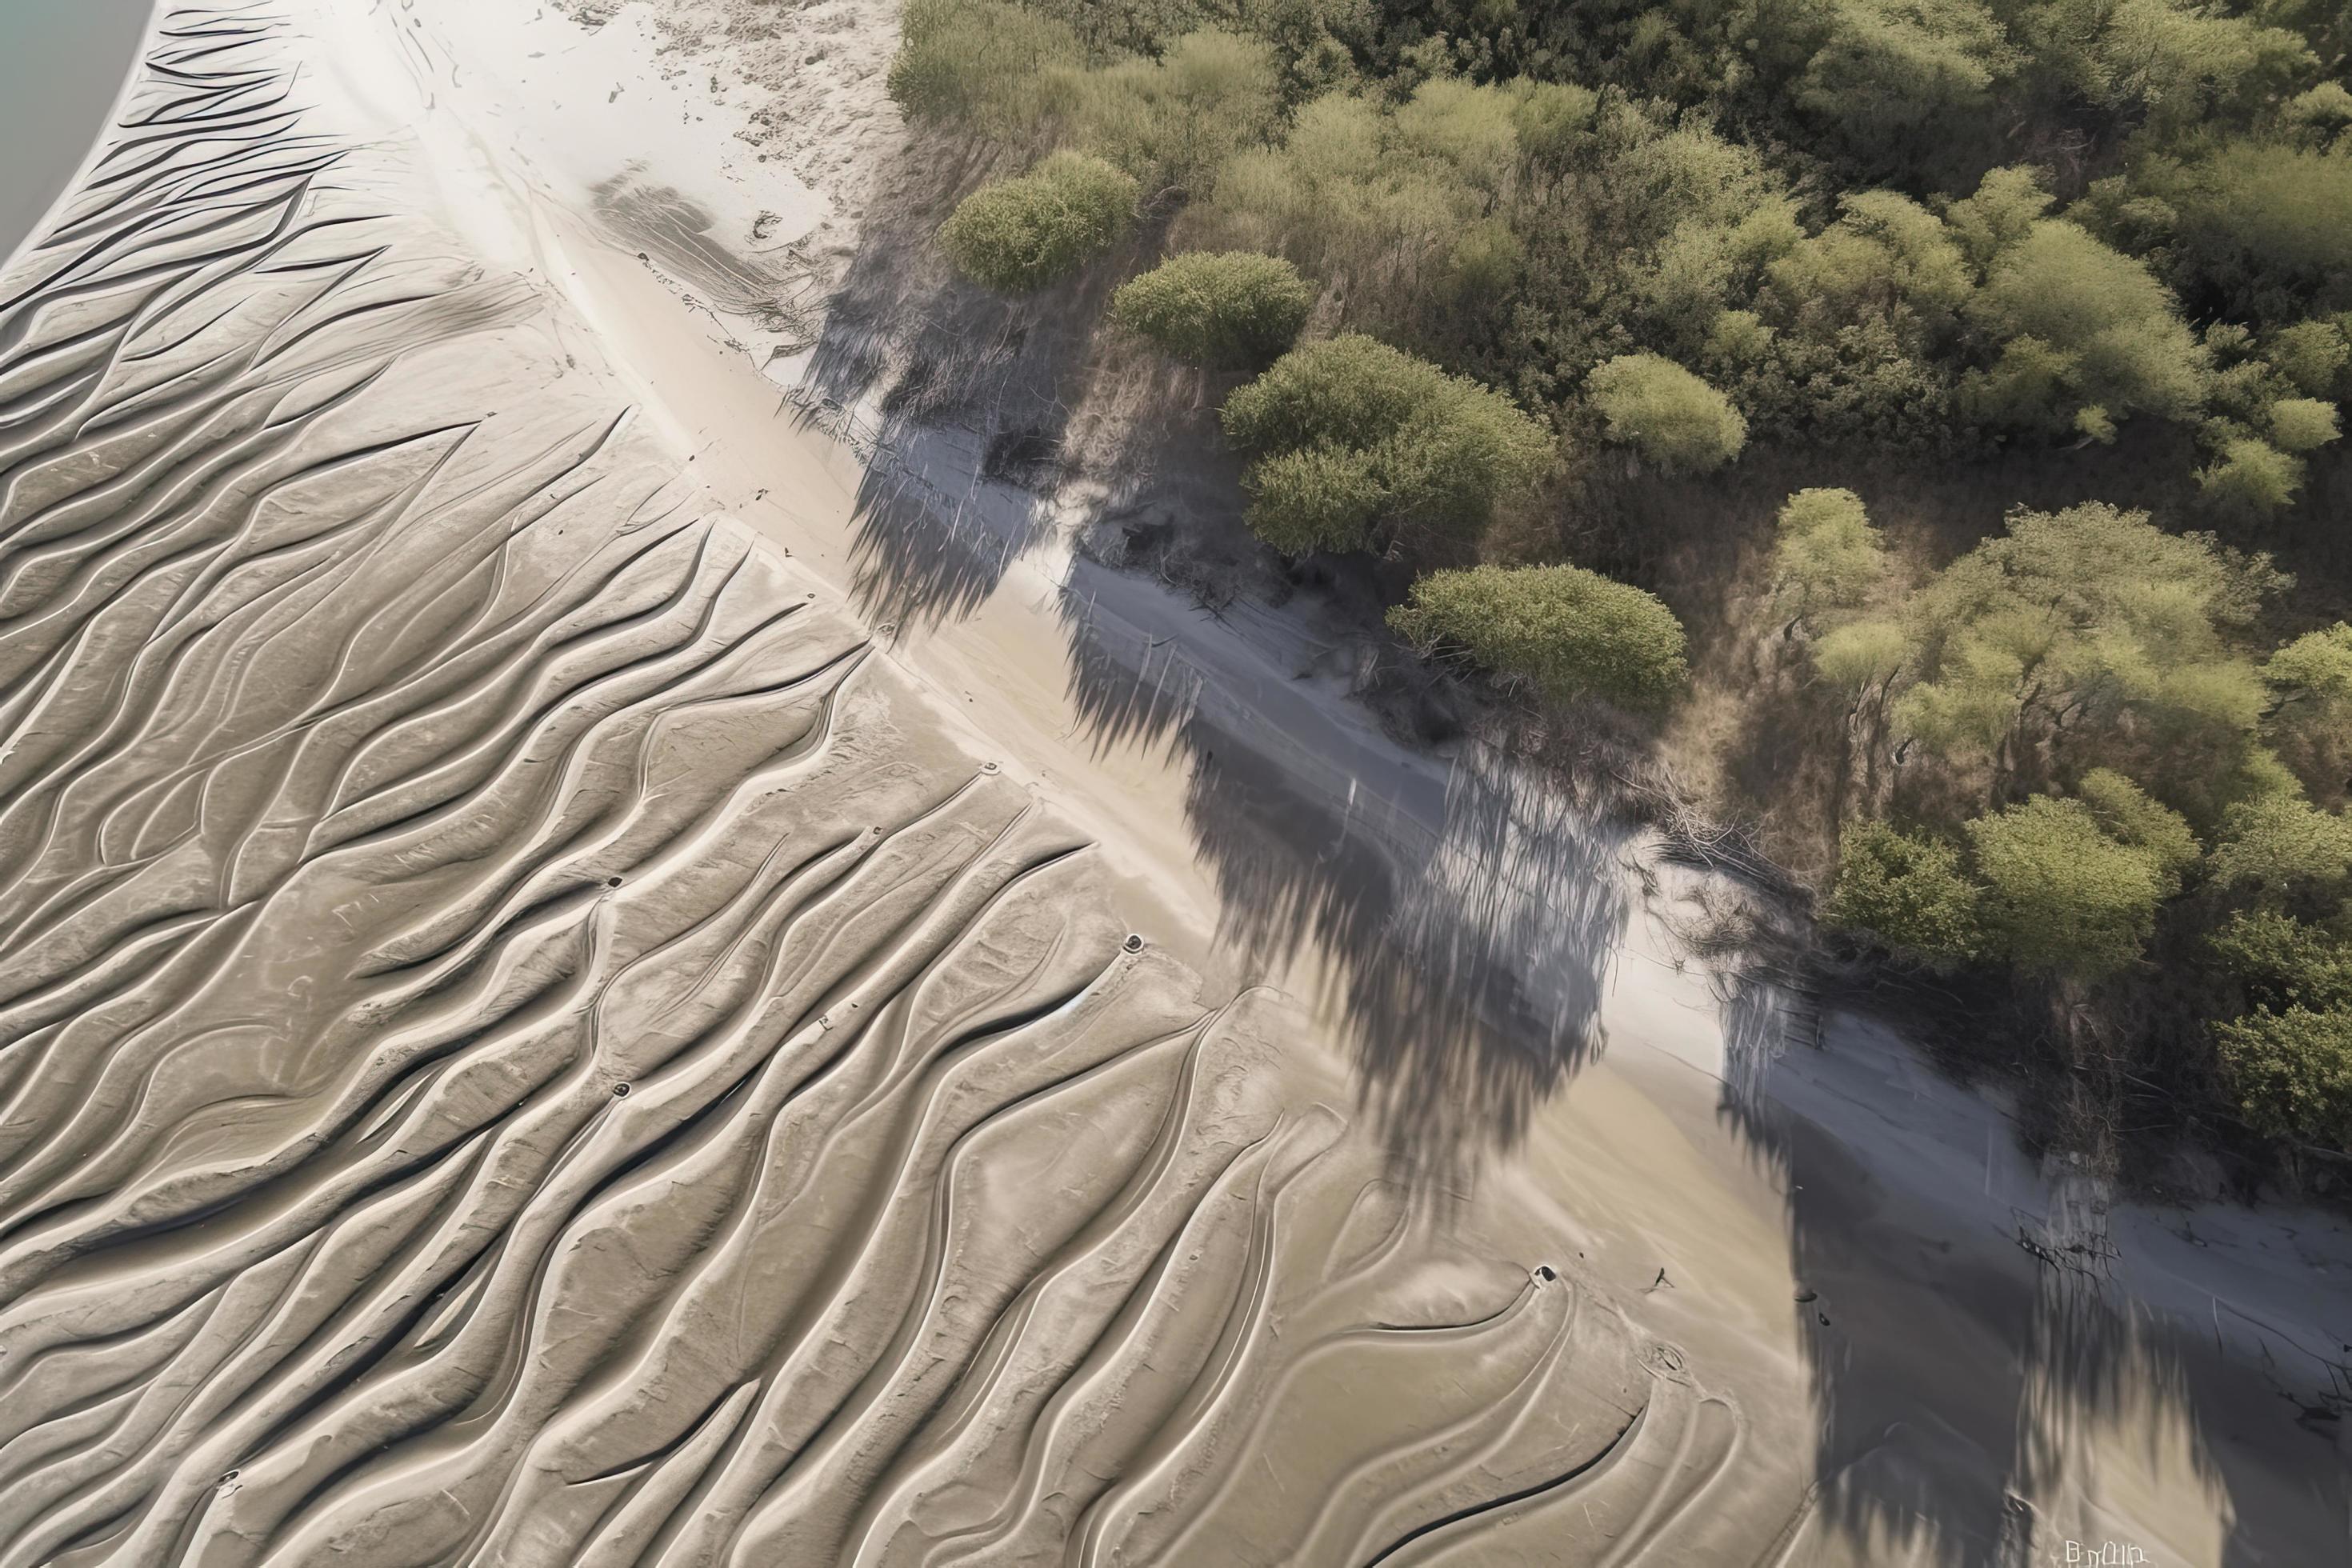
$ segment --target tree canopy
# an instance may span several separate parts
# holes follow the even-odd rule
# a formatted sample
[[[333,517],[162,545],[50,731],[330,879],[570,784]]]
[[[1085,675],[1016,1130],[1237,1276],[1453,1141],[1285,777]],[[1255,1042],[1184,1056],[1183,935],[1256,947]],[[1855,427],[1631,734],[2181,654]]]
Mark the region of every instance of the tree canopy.
[[[1594,369],[1587,382],[1587,392],[1597,412],[1606,420],[1609,437],[1631,445],[1645,458],[1671,473],[1697,473],[1718,468],[1737,457],[1746,442],[1747,423],[1723,394],[1675,363],[1654,354],[1621,355]]]
[[[1286,259],[1250,252],[1184,252],[1120,287],[1110,312],[1117,324],[1144,336],[1172,355],[1192,363],[1223,369],[1253,368],[1265,364],[1287,349],[1304,326],[1316,297],[1314,289]]]
[[[1287,552],[1387,547],[1413,532],[1469,536],[1484,527],[1499,500],[1536,483],[1553,458],[1549,432],[1499,394],[1362,334],[1345,334],[1295,349],[1228,399],[1221,415],[1226,437],[1252,460],[1244,477],[1252,527],[1268,542]]]
[[[1116,243],[1130,228],[1138,189],[1136,180],[1098,159],[1077,153],[1056,152],[1028,174],[986,185],[961,203],[940,231],[940,245],[960,271],[987,287],[1005,292],[1029,292],[1068,276],[1086,261]]]
[[[1467,570],[1439,571],[1416,581],[1408,603],[1391,611],[1391,624],[1402,635],[1423,647],[1456,646],[1487,669],[1528,681],[1548,697],[1561,700],[1591,695],[1636,710],[1661,708],[1680,694],[1687,675],[1683,626],[1654,595],[1571,565],[1514,568],[1485,565]]]

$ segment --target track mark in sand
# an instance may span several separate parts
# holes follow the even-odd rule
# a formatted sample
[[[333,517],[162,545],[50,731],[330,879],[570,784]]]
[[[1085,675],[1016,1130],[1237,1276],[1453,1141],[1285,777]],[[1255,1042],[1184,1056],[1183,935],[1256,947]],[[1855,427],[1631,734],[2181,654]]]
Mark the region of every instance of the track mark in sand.
[[[1283,1047],[1298,1016],[1263,994],[1204,1013],[1193,977],[1129,940],[1087,845],[959,737],[953,720],[732,521],[693,514],[672,458],[562,362],[547,299],[437,239],[401,139],[352,133],[307,96],[305,3],[172,8],[109,144],[0,296],[0,1564],[1246,1563],[1404,1561],[1571,1492],[1623,1520],[1597,1555],[1663,1542],[1736,1437],[1685,1384],[1651,1372],[1631,1328],[1574,1285],[1466,1251],[1437,1195],[1405,1184]]]

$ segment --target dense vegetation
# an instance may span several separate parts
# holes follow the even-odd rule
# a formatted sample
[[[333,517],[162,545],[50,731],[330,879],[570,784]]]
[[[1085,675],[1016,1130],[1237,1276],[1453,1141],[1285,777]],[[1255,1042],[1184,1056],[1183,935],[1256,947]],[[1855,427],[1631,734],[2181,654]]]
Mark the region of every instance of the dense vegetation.
[[[1652,594],[1579,567],[1563,564],[1509,568],[1487,564],[1465,570],[1439,570],[1415,582],[1408,603],[1395,606],[1388,618],[1400,635],[1430,650],[1455,649],[1500,677],[1529,682],[1547,696],[1560,700],[1596,696],[1632,709],[1661,708],[1679,694],[1687,675],[1685,630],[1667,607]]]
[[[912,0],[892,89],[912,119],[1050,172],[1078,153],[1131,183],[1131,214],[1168,258],[1122,289],[1113,314],[1134,335],[1192,363],[1265,373],[1225,401],[1224,431],[1245,458],[1251,526],[1282,552],[1369,550],[1428,571],[1393,616],[1400,632],[1561,699],[1660,709],[1685,687],[1683,632],[1648,586],[1693,617],[1690,668],[1785,676],[1801,692],[1807,788],[1841,854],[1817,865],[1826,921],[1918,970],[2003,982],[2039,1067],[2103,1110],[2068,1134],[2095,1145],[2126,1099],[2134,1121],[2294,1162],[2352,1152],[2352,835],[2340,814],[2352,758],[2352,649],[2341,563],[2305,517],[2339,462],[2340,404],[2352,394],[2352,13],[2333,0],[1693,0],[1675,5],[1515,0]],[[1117,237],[1045,240],[1034,195],[981,225],[970,198],[941,238],[966,273],[1004,289],[1032,288]],[[1618,513],[1664,485],[1690,538],[1741,528],[1723,593],[1608,583],[1591,566],[1641,578],[1663,555]],[[1965,538],[1901,494],[1874,519],[1853,484],[1894,464],[1966,479],[1979,507]],[[1832,475],[1777,489],[1769,527],[1734,521],[1733,499],[1780,474]],[[2027,473],[2066,501],[2002,513]]]
[[[1288,348],[1307,321],[1318,292],[1287,260],[1255,253],[1181,252],[1121,287],[1112,301],[1111,317],[1116,323],[1148,339],[1165,353],[1186,363],[1216,369],[1235,370],[1263,367]]]
[[[1117,242],[1131,225],[1137,182],[1100,159],[1066,151],[1051,155],[1027,175],[991,184],[962,202],[940,230],[940,245],[957,268],[982,284],[1007,292],[1031,291],[1063,279]]]

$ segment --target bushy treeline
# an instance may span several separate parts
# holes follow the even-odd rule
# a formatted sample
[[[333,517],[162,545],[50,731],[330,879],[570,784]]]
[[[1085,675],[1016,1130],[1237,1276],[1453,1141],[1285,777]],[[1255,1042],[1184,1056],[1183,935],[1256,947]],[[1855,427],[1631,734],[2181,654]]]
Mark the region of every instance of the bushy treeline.
[[[2352,1148],[2352,996],[2314,978],[2352,960],[2352,825],[2339,814],[2352,731],[2352,629],[2340,625],[2268,649],[2262,632],[2267,599],[2291,584],[2265,554],[2235,552],[2210,534],[2168,534],[2143,514],[2094,502],[2053,513],[2016,512],[2006,531],[1919,581],[1903,574],[1857,497],[1840,489],[1795,495],[1782,511],[1772,563],[1788,628],[1847,718],[1848,762],[1860,795],[1824,916],[1913,959],[1948,968],[2001,963],[2050,985],[2067,1005],[2157,982],[2145,961],[2155,943],[2187,962],[2155,988],[2167,1006],[2205,1010],[2242,1118],[2262,1134],[2317,1147]]]
[[[1843,715],[1838,811],[1849,825],[1828,916],[1924,963],[2007,967],[2074,1009],[2125,1020],[2159,990],[2145,954],[2166,951],[2168,1005],[2194,1011],[2208,1075],[2244,1126],[2284,1143],[2352,1149],[2352,840],[2339,814],[2352,752],[2352,630],[2283,639],[2276,610],[2288,578],[2246,531],[2300,504],[2352,394],[2352,22],[2336,0],[1687,0],[1672,7],[1510,0],[912,0],[891,88],[911,119],[990,143],[1028,174],[982,189],[948,222],[942,246],[967,276],[1011,292],[1044,286],[1100,257],[1144,217],[1170,253],[1118,289],[1110,321],[1160,352],[1220,373],[1257,373],[1223,406],[1257,532],[1281,551],[1370,550],[1435,565],[1392,616],[1401,633],[1550,697],[1664,709],[1688,679],[1684,628],[1654,595],[1565,563],[1461,569],[1501,512],[1574,505],[1597,467],[1675,479],[1721,472],[1757,450],[1986,464],[2109,444],[2137,425],[2198,455],[2155,515],[2097,504],[2013,515],[2003,532],[1932,570],[1927,541],[1887,538],[1849,490],[1799,491],[1762,547],[1775,619],[1826,711]]]

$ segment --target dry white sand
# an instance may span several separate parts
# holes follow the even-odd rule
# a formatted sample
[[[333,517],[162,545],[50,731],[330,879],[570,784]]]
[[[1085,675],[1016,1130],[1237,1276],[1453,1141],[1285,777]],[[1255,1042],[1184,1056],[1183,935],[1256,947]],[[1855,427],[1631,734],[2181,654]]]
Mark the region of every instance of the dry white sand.
[[[2173,1563],[2339,1561],[2347,1515],[2341,1423],[2306,1418],[2349,1356],[2345,1227],[2317,1215],[2133,1211],[2018,1157],[2000,1110],[1933,1079],[1898,1042],[1833,1019],[1826,1052],[1784,1051],[1782,997],[1679,958],[1673,918],[1707,890],[1671,875],[1644,900],[1641,847],[1596,829],[1521,777],[1402,752],[1322,676],[1283,616],[1207,617],[1153,584],[1079,562],[946,430],[889,461],[946,503],[936,549],[996,557],[953,611],[880,629],[845,612],[870,581],[865,459],[778,409],[898,133],[879,90],[889,10],[874,0],[604,6],[601,31],[521,0],[293,0],[167,10],[150,77],[50,239],[0,290],[0,1563],[121,1562],[2041,1563],[2112,1539]],[[1378,1127],[1475,1143],[1474,1188],[1381,1145]],[[1465,992],[1520,1055],[1430,1010]]]

